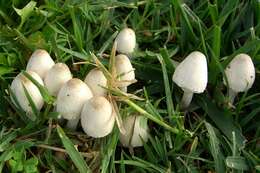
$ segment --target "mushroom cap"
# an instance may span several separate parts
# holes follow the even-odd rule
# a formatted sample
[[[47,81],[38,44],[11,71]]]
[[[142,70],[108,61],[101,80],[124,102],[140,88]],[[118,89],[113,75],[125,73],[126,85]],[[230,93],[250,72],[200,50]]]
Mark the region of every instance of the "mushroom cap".
[[[27,65],[26,70],[28,70],[36,72],[43,80],[46,74],[51,68],[54,64],[55,64],[53,60],[50,56],[48,52],[42,49],[38,49],[34,51],[29,60]]]
[[[76,119],[79,117],[84,104],[87,100],[93,97],[93,95],[91,91],[88,86],[84,82],[79,79],[75,78],[72,78],[67,82],[63,85],[58,94],[57,99],[57,108],[56,106],[57,112],[59,112],[60,113],[62,117],[68,120]]]
[[[110,102],[104,97],[100,96],[95,96],[87,101],[86,102],[82,110],[81,117],[81,124],[84,131],[84,132],[90,136],[97,138],[103,137],[107,135],[112,131],[114,124],[115,120],[115,116],[112,114],[113,112],[112,106]]]
[[[149,132],[148,131],[147,118],[143,116],[133,115],[127,117],[123,120],[123,124],[126,130],[127,129],[128,129],[125,134],[120,133],[120,141],[124,147],[130,147],[130,146],[134,147],[138,147],[143,146],[143,141],[146,142],[148,141]]]
[[[132,29],[128,28],[125,28],[121,30],[117,36],[115,40],[117,43],[117,51],[121,53],[125,53],[126,54],[131,53],[133,52],[136,45],[136,38],[135,33]]]
[[[225,72],[228,82],[229,86],[233,91],[238,92],[243,92],[251,88],[254,82],[255,78],[255,70],[254,65],[250,57],[246,54],[237,54],[229,64],[225,70]],[[224,82],[225,84],[227,83],[225,82]]]
[[[106,96],[107,94],[107,90],[101,87],[107,87],[107,80],[102,71],[96,68],[94,69],[92,69],[87,75],[84,81],[90,88],[94,96]]]
[[[56,96],[61,88],[65,83],[71,79],[72,79],[72,75],[70,71],[70,70],[66,64],[62,63],[57,63],[47,72],[45,77],[44,80],[45,85],[51,95]]]
[[[128,57],[122,54],[120,54],[115,57],[115,66],[118,79],[118,81],[120,81],[118,86],[121,87],[125,87],[130,85],[132,80],[136,79],[135,78],[134,68],[133,67]]]
[[[33,111],[28,100],[24,91],[24,86],[25,87],[33,101],[38,111],[39,110],[43,107],[44,101],[40,92],[36,85],[34,85],[32,81],[31,81],[27,78],[21,73],[19,74],[18,74],[12,82],[11,87],[10,87],[17,100],[17,101],[21,107],[25,112],[29,114],[33,114]],[[43,85],[43,81],[42,80],[38,74],[32,71],[27,71],[28,74],[33,78],[40,84]],[[14,99],[11,100],[14,102],[15,105]]]
[[[176,84],[184,90],[187,90],[194,93],[203,93],[207,85],[208,77],[207,66],[207,62],[206,58],[204,54],[198,51],[194,51],[187,56],[176,68],[174,73],[172,79]]]

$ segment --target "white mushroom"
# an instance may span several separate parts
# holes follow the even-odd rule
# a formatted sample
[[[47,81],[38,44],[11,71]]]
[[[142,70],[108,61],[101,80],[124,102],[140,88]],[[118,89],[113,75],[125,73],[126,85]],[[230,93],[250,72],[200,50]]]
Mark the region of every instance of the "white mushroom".
[[[254,82],[255,78],[255,70],[254,65],[250,57],[246,54],[238,54],[238,55],[234,57],[225,70],[225,72],[227,79],[228,82],[224,81],[224,82],[227,86],[227,82],[229,87],[228,92],[229,99],[231,104],[233,103],[234,99],[238,92],[244,92],[251,88]]]
[[[90,88],[94,96],[106,96],[107,94],[107,90],[104,88],[101,87],[107,87],[107,80],[102,71],[96,68],[94,69],[92,69],[87,75],[84,81]]]
[[[39,90],[36,85],[34,85],[32,81],[31,81],[27,78],[21,73],[19,74],[18,74],[12,82],[11,86],[11,90],[16,98],[18,103],[25,112],[29,114],[33,114],[33,111],[29,101],[28,100],[25,93],[24,87],[28,92],[38,111],[41,109],[44,103],[44,101]],[[43,81],[42,80],[38,74],[32,71],[27,71],[28,74],[33,78],[40,84],[43,85]],[[12,100],[16,106],[18,106],[15,102],[13,97]]]
[[[81,125],[85,133],[92,137],[97,138],[103,137],[107,135],[112,131],[114,124],[115,120],[115,116],[113,114],[113,109],[111,104],[105,97],[99,96],[94,96],[94,97],[87,101],[84,105],[81,115]]]
[[[75,129],[78,123],[83,106],[86,101],[93,97],[93,95],[91,91],[88,86],[84,82],[79,79],[75,78],[73,78],[64,84],[60,90],[57,97],[57,106],[56,108],[63,118],[68,120],[68,122],[67,127],[73,130]]]
[[[38,49],[34,51],[34,52],[31,56],[29,60],[27,65],[26,70],[35,71],[43,80],[46,74],[51,68],[55,63],[54,62],[47,51],[40,49]]]
[[[173,81],[180,87],[181,87],[184,92],[181,102],[180,106],[183,110],[184,109],[188,107],[192,99],[194,93],[203,93],[207,85],[208,78],[207,65],[207,61],[205,55],[200,52],[196,51],[195,51],[191,53],[177,66],[172,78]]]
[[[125,134],[120,133],[120,141],[124,147],[138,147],[143,146],[143,142],[147,142],[149,134],[148,130],[147,119],[146,117],[142,116],[134,115],[132,115],[127,117],[123,120],[123,124],[126,130],[127,129],[128,129]]]
[[[117,50],[118,52],[128,54],[133,52],[136,45],[136,38],[135,33],[132,29],[128,28],[124,28],[124,29],[120,31],[115,40],[117,43]]]
[[[115,65],[117,77],[118,81],[119,81],[118,85],[120,88],[124,88],[124,90],[127,90],[123,87],[126,87],[133,83],[135,81],[135,77],[134,68],[133,68],[131,63],[128,57],[122,54],[115,56]]]
[[[51,95],[56,96],[57,96],[58,93],[61,87],[68,81],[72,78],[72,75],[67,65],[63,63],[57,63],[48,71],[44,79],[44,82],[46,87]]]

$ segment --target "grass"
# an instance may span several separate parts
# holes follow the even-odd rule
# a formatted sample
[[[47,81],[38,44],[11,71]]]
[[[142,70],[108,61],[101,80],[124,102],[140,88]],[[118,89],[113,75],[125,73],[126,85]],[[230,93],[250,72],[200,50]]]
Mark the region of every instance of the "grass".
[[[256,172],[260,171],[260,108],[260,80],[259,76],[260,62],[260,2],[256,0],[245,1],[233,0],[192,1],[170,0],[119,1],[113,0],[85,1],[81,0],[49,0],[29,1],[14,0],[8,1],[0,0],[0,172],[24,172],[28,173],[43,172],[52,172],[56,173],[67,172],[163,172]],[[24,70],[29,57],[35,48],[43,48],[49,51],[56,62],[64,62],[70,66],[74,76],[83,79],[88,71],[93,67],[93,53],[108,68],[109,59],[103,57],[111,53],[114,38],[119,30],[127,26],[132,28],[136,31],[138,47],[131,56],[138,82],[129,87],[130,92],[145,100],[126,99],[120,103],[120,114],[125,115],[131,112],[139,112],[150,119],[149,124],[151,134],[148,142],[142,147],[130,151],[119,144],[119,129],[115,127],[112,134],[102,139],[93,139],[84,134],[80,128],[74,132],[65,129],[63,124],[58,125],[57,113],[53,108],[54,98],[50,97],[44,88],[40,88],[47,103],[41,112],[37,113],[36,120],[26,117],[24,113],[10,101],[9,87],[13,78],[20,72]],[[171,60],[180,61],[193,50],[199,50],[207,56],[209,75],[209,82],[206,91],[201,95],[196,94],[187,113],[180,111],[178,104],[181,98],[182,90],[170,80],[175,68]],[[253,86],[248,92],[239,94],[235,101],[235,108],[228,108],[227,103],[227,92],[223,82],[223,70],[236,54],[241,52],[249,54],[252,58],[256,69],[256,80]],[[85,62],[80,65],[76,62]]]

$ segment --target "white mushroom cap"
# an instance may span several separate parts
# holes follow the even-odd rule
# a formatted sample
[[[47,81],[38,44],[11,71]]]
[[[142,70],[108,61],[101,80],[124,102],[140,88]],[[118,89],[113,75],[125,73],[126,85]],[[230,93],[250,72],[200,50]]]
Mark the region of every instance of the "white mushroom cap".
[[[89,135],[90,136],[97,138],[103,137],[107,135],[112,131],[114,124],[115,120],[115,116],[113,115],[113,111],[111,103],[104,97],[100,96],[96,96],[85,102],[81,115],[81,125],[85,133]]]
[[[106,96],[107,94],[107,90],[101,87],[107,87],[107,80],[102,71],[96,68],[94,69],[92,69],[87,75],[84,81],[90,88],[94,96]]]
[[[133,52],[136,45],[136,38],[135,33],[132,29],[128,28],[124,28],[124,29],[120,31],[115,40],[117,43],[117,51],[121,53],[125,53],[126,54],[131,53]]]
[[[143,141],[146,142],[147,142],[149,134],[148,130],[147,119],[147,118],[143,116],[132,115],[123,120],[123,124],[126,130],[127,129],[128,129],[125,134],[120,133],[120,141],[124,147],[138,147],[143,146]]]
[[[45,77],[44,80],[45,85],[51,95],[56,96],[61,88],[65,83],[71,79],[72,79],[72,75],[70,71],[70,70],[66,64],[62,63],[57,63],[47,72]]]
[[[27,65],[26,70],[35,71],[43,80],[46,74],[51,68],[55,63],[54,62],[47,51],[40,49],[38,49],[34,51],[34,52],[31,56],[29,60]]]
[[[85,102],[89,99],[93,97],[92,93],[88,86],[84,82],[79,79],[75,78],[73,78],[64,84],[60,90],[57,97],[57,112],[59,112],[63,118],[68,119],[66,120],[71,120],[79,118],[82,109]]]
[[[254,65],[250,57],[246,54],[238,54],[238,55],[234,57],[234,58],[229,64],[225,70],[225,72],[228,82],[229,86],[233,91],[238,92],[243,92],[251,88],[254,82],[255,78],[255,70]]]
[[[24,91],[24,86],[25,87],[33,101],[37,109],[40,110],[42,107],[44,103],[44,101],[42,97],[40,92],[36,86],[37,85],[34,85],[32,81],[31,81],[27,78],[21,73],[19,74],[18,74],[12,82],[11,87],[11,89],[16,98],[18,102],[21,107],[26,113],[31,114],[33,113],[33,111],[28,100]],[[26,72],[40,84],[43,85],[43,81],[42,80],[38,74],[32,71],[28,71]],[[14,102],[15,105],[14,99],[11,100]]]
[[[175,83],[185,91],[185,90],[189,91],[193,93],[203,93],[207,85],[208,78],[207,65],[207,61],[205,56],[202,52],[194,51],[187,56],[176,68],[174,73],[172,79]]]
[[[134,69],[128,57],[122,54],[115,56],[115,65],[117,76],[120,82],[118,86],[121,87],[125,87],[130,85],[132,80],[135,80],[135,76]]]

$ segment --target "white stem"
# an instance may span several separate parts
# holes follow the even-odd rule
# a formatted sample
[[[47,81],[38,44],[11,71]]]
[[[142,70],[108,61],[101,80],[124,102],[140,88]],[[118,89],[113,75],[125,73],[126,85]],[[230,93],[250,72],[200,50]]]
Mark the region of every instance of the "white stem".
[[[119,89],[124,92],[127,93],[127,86],[123,87],[120,87]]]
[[[228,90],[228,98],[231,105],[233,105],[235,97],[236,97],[237,94],[238,93],[230,88]]]
[[[68,121],[66,125],[66,129],[67,128],[74,131],[76,130],[79,120],[79,116],[78,118],[69,120]]]
[[[193,92],[186,90],[184,90],[183,96],[180,104],[180,108],[182,109],[186,109],[190,104],[193,96]]]

